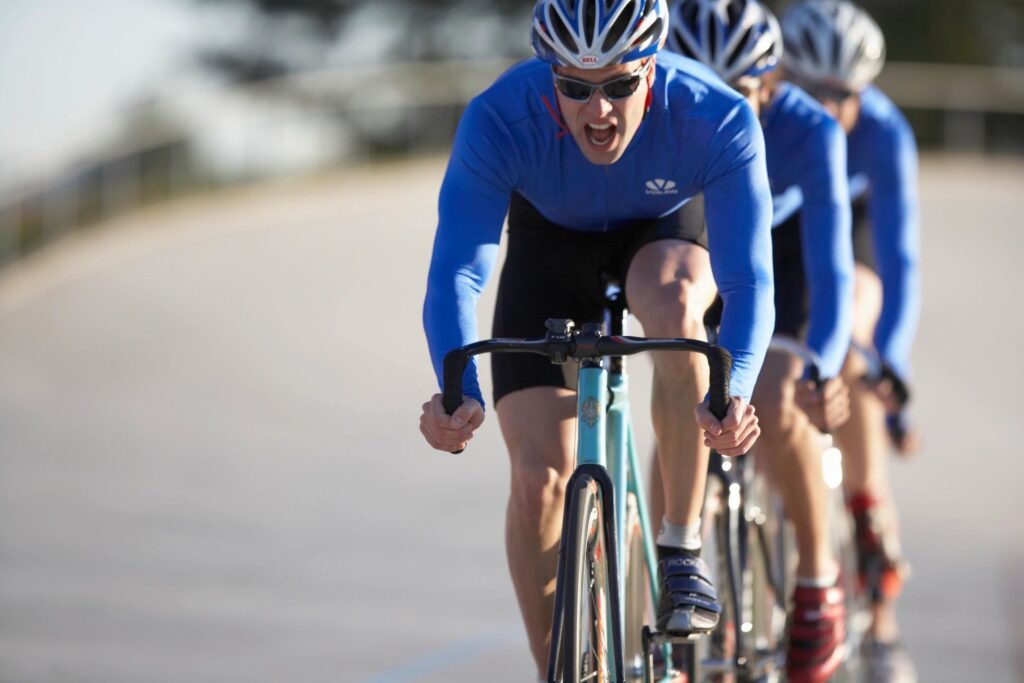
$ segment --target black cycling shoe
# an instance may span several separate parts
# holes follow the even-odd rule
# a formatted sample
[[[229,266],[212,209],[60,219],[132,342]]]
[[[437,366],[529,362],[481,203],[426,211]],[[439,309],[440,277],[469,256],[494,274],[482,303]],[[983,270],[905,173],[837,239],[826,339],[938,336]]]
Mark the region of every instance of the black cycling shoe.
[[[661,590],[657,613],[656,625],[658,630],[676,635],[690,635],[708,633],[717,626],[722,609],[717,599],[717,594],[711,579],[709,568],[701,558],[687,554],[664,557],[659,561],[658,571]]]

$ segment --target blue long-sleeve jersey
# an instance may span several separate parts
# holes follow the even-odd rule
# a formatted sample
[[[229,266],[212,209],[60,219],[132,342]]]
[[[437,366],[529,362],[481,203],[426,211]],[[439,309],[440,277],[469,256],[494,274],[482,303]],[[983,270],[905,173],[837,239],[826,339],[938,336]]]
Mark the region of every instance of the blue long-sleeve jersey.
[[[802,257],[810,294],[809,326],[806,343],[821,357],[821,372],[826,378],[838,375],[850,343],[853,323],[853,251],[851,237],[851,211],[847,177],[846,139],[841,127],[812,97],[793,85],[781,82],[773,100],[761,116],[767,151],[767,167],[773,198],[773,227],[777,227],[800,210]]]
[[[634,221],[666,216],[703,191],[713,274],[724,302],[720,342],[733,355],[732,395],[750,397],[770,337],[774,318],[770,232],[771,200],[765,165],[764,141],[759,123],[747,103],[699,63],[662,51],[657,58],[649,109],[623,156],[612,165],[593,165],[583,155],[558,114],[550,65],[533,58],[514,66],[468,105],[459,125],[439,198],[439,217],[424,307],[424,325],[434,367],[440,383],[445,352],[477,339],[476,302],[494,266],[503,223],[512,192],[519,192],[549,220],[571,230],[598,232],[616,230]],[[464,375],[464,392],[482,401],[475,363]]]
[[[861,95],[860,118],[848,137],[848,165],[851,193],[855,199],[867,192],[875,258],[883,286],[883,302],[881,315],[875,330],[874,344],[881,358],[904,380],[910,379],[909,356],[920,308],[919,239],[917,180],[917,149],[912,130],[899,109],[877,88],[869,87]]]

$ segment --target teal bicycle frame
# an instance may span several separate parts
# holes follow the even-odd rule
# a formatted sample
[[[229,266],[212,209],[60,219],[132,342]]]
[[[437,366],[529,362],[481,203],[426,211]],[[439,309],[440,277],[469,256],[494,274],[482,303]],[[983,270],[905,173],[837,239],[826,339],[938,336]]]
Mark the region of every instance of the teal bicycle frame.
[[[616,371],[610,373],[606,367],[581,367],[579,371],[577,397],[578,432],[576,458],[577,468],[583,465],[596,465],[606,469],[614,492],[626,492],[614,495],[615,536],[618,555],[619,596],[625,598],[626,556],[623,544],[627,538],[627,503],[629,494],[634,495],[641,529],[651,604],[658,605],[659,587],[657,581],[657,558],[631,417],[628,398],[628,378],[623,363],[619,363]],[[625,625],[626,600],[620,599],[620,622]],[[664,645],[663,652],[666,662],[670,660],[670,646]],[[624,643],[623,634],[613,642]]]
[[[624,356],[650,350],[685,350],[704,354],[709,360],[711,387],[711,411],[724,417],[731,361],[727,351],[704,342],[684,339],[647,339],[621,336],[625,314],[622,307],[612,310],[611,335],[604,336],[599,325],[585,325],[579,331],[570,320],[548,320],[548,335],[542,339],[495,339],[478,342],[449,353],[444,360],[444,408],[451,415],[462,402],[462,376],[470,357],[480,353],[507,351],[534,353],[549,356],[553,362],[563,363],[570,358],[580,361],[577,394],[577,441],[576,466],[566,490],[582,482],[596,485],[597,499],[601,507],[607,556],[608,594],[608,619],[604,621],[611,683],[625,683],[624,655],[626,644],[624,628],[626,612],[625,592],[626,564],[620,545],[627,539],[627,503],[630,493],[636,498],[651,604],[657,605],[658,593],[656,555],[628,403]],[[563,532],[556,586],[548,680],[557,683],[564,645],[566,559],[566,527]],[[662,644],[666,662],[670,662],[670,645]],[[566,495],[567,509],[572,496]]]
[[[606,411],[601,409],[592,425],[581,418],[577,450],[577,465],[596,464],[606,468],[616,491],[631,493],[636,497],[640,520],[645,533],[645,553],[649,567],[656,566],[654,544],[651,539],[646,498],[639,477],[640,469],[628,404],[628,382],[625,373],[616,373],[609,378],[606,368],[580,368],[578,395],[578,415],[587,415],[584,411],[593,410],[593,406],[603,404],[598,397],[611,395]],[[616,538],[625,539],[626,509],[627,495],[616,496]],[[651,580],[652,595],[657,598],[657,583]]]

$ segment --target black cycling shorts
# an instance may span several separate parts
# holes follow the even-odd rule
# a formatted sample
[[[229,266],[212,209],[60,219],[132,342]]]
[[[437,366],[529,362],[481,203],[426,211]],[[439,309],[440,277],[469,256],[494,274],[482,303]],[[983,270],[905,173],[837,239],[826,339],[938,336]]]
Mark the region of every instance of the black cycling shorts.
[[[660,219],[645,220],[605,233],[593,233],[566,229],[549,221],[521,195],[513,194],[508,215],[508,250],[500,278],[493,327],[493,337],[544,337],[546,319],[570,318],[578,325],[602,321],[607,277],[614,278],[624,285],[630,262],[642,246],[655,241],[673,239],[692,242],[708,249],[702,197],[696,197],[675,213]],[[544,357],[531,354],[494,354],[491,360],[494,403],[510,392],[536,386],[568,387],[562,369]]]
[[[773,255],[775,319],[774,333],[790,336],[801,340],[805,338],[809,317],[809,295],[807,290],[802,251],[800,213],[798,212],[772,230]]]
[[[878,272],[873,245],[873,238],[869,210],[869,197],[865,195],[852,203],[852,232],[854,259],[856,263],[864,265],[874,272]]]
[[[798,212],[772,231],[776,318],[774,333],[805,339],[809,320],[809,299],[803,262],[800,228],[800,213]],[[873,251],[870,219],[867,198],[863,197],[852,204],[852,236],[855,262],[862,264],[877,272]]]

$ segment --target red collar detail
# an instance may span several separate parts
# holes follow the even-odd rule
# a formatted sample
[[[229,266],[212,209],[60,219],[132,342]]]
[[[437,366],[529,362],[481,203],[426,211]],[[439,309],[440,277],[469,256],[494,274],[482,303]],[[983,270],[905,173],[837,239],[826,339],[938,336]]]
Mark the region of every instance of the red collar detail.
[[[542,100],[549,113],[559,129],[555,139],[559,140],[571,132],[565,123],[560,113],[550,102],[546,95],[542,95]]]

